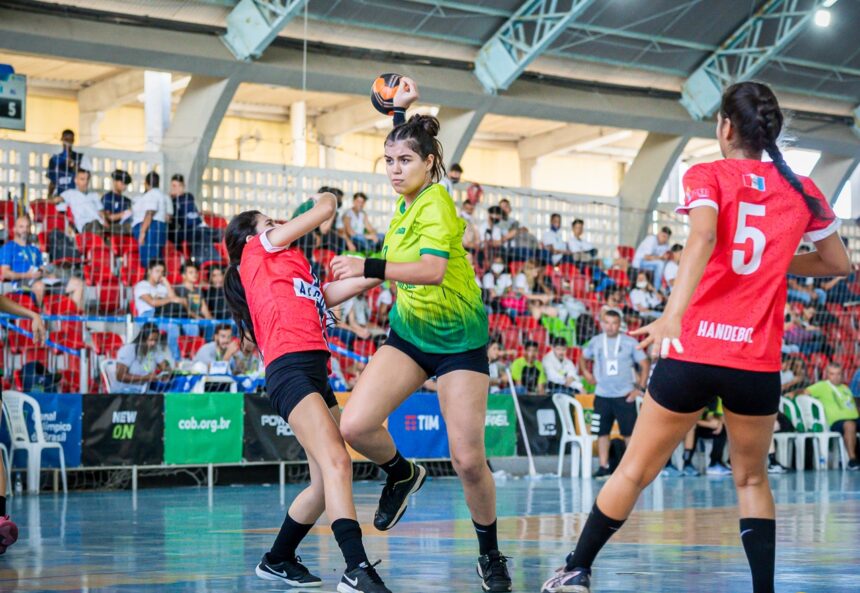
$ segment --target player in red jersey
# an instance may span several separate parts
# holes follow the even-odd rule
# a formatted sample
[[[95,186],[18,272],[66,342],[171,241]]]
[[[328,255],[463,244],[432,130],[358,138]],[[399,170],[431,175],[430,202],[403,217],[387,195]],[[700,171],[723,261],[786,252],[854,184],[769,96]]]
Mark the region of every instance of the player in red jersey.
[[[623,526],[642,490],[655,479],[674,449],[714,397],[722,397],[740,513],[740,534],[752,572],[753,593],[774,593],[775,508],[765,468],[780,396],[779,371],[787,272],[801,276],[844,276],[850,272],[850,262],[837,232],[838,222],[824,197],[810,180],[794,175],[776,145],[784,120],[776,98],[767,86],[746,81],[729,87],[724,93],[717,121],[717,134],[724,160],[691,168],[685,176],[686,202],[679,210],[689,214],[690,231],[677,278],[663,317],[633,333],[646,336],[639,347],[659,349],[660,355],[626,454],[599,494],[575,548],[562,568],[543,585],[543,593],[589,593],[592,562],[613,533]],[[803,237],[816,245],[816,252],[794,255]],[[760,161],[765,151],[773,162]]]
[[[329,192],[314,197],[315,206],[281,226],[258,211],[247,211],[236,216],[227,227],[225,240],[231,262],[225,280],[225,295],[243,339],[248,338],[259,346],[266,368],[266,389],[273,407],[290,426],[307,453],[311,482],[292,502],[277,538],[256,568],[258,577],[304,588],[321,586],[322,580],[311,574],[296,555],[296,548],[325,510],[328,514],[334,534],[348,566],[337,588],[339,593],[390,593],[367,558],[353,500],[351,461],[338,427],[340,412],[328,379],[329,351],[324,334],[331,316],[328,309],[376,285],[380,281],[357,278],[335,282],[322,287],[296,241],[333,216],[337,206],[336,198]]]

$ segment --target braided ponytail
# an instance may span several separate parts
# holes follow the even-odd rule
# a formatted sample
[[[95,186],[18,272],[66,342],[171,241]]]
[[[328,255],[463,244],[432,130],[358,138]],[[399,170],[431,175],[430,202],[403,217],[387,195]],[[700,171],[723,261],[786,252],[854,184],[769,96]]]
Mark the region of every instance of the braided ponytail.
[[[260,214],[259,210],[244,211],[232,219],[225,232],[225,242],[229,256],[229,266],[226,272],[224,285],[225,297],[239,332],[240,339],[248,339],[257,344],[246,293],[240,277],[239,268],[243,251],[249,235],[256,235],[257,218]]]
[[[829,218],[829,214],[819,200],[806,192],[801,181],[788,164],[778,146],[778,140],[783,128],[784,118],[776,97],[770,88],[764,84],[753,82],[742,82],[729,86],[724,93],[720,110],[722,117],[731,121],[734,128],[738,131],[741,145],[747,152],[756,154],[767,153],[779,173],[804,200],[807,207],[816,218],[823,219]]]

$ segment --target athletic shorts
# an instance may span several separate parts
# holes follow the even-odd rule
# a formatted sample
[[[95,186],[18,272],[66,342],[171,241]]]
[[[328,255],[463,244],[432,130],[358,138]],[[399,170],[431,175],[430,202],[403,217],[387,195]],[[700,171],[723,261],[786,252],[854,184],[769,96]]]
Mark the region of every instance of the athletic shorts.
[[[602,437],[610,434],[614,421],[618,421],[620,434],[625,437],[629,437],[632,433],[637,416],[635,401],[627,402],[625,397],[609,398],[611,397],[594,396],[594,408],[592,416],[592,433]]]
[[[722,399],[722,407],[736,414],[754,416],[774,415],[778,410],[781,392],[780,373],[751,371],[671,359],[659,359],[651,376],[648,388],[651,397],[664,408],[677,413],[688,413],[697,412],[709,405],[718,397]]]
[[[330,354],[326,351],[308,351],[282,355],[266,367],[266,388],[272,407],[284,420],[288,420],[291,412],[306,396],[320,392],[328,408],[336,407],[338,403],[328,380],[328,361]]]
[[[489,364],[486,345],[460,353],[426,353],[391,330],[385,345],[390,346],[404,353],[419,365],[429,377],[438,377],[451,372],[461,370],[473,371],[489,376]]]
[[[837,433],[842,434],[844,426],[847,421],[853,421],[857,424],[857,420],[845,419],[847,420],[841,420],[834,422],[831,426],[830,430]]]

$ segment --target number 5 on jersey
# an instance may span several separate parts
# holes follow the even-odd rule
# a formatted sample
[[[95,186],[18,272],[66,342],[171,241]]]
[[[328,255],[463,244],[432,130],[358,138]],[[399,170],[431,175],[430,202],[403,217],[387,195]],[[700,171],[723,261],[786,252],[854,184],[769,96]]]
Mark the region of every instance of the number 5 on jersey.
[[[763,232],[753,226],[749,226],[748,217],[765,217],[765,205],[739,202],[738,217],[736,232],[734,238],[734,243],[744,246],[747,241],[752,241],[752,254],[749,262],[745,261],[746,254],[743,248],[732,250],[732,268],[737,275],[749,275],[757,271],[761,264],[762,255],[766,244],[766,238]]]

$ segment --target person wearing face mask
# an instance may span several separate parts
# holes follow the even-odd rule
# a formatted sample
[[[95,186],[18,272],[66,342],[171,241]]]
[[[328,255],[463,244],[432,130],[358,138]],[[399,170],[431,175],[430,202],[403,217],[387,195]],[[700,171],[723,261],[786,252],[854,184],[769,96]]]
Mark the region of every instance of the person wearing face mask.
[[[553,265],[559,265],[567,254],[567,242],[563,235],[561,228],[562,221],[561,215],[557,213],[553,213],[550,218],[550,227],[543,235],[541,239],[541,245],[542,249],[548,252],[549,259]]]
[[[499,255],[494,258],[489,271],[485,273],[481,283],[483,291],[483,299],[490,307],[492,311],[497,312],[502,310],[499,300],[505,296],[508,291],[513,287],[513,281],[512,276],[506,272],[507,268],[502,257]]]
[[[656,291],[649,281],[646,272],[638,272],[636,286],[630,293],[630,300],[633,307],[640,316],[647,319],[655,319],[661,317],[664,300],[663,295]]]

